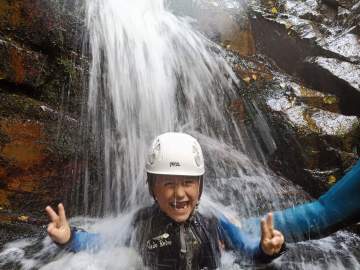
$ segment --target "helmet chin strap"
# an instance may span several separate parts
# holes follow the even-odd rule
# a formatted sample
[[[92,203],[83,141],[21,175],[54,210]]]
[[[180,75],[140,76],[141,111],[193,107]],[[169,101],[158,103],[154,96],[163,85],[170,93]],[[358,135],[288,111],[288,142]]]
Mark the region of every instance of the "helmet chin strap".
[[[200,202],[201,196],[202,196],[203,188],[203,175],[202,175],[200,176],[199,177],[199,181],[198,192],[199,196],[198,197],[198,201],[196,205],[197,207]]]
[[[153,199],[157,202],[156,198],[153,192],[154,178],[155,178],[153,174],[147,173],[147,179],[146,181],[148,185],[149,194],[153,197]]]

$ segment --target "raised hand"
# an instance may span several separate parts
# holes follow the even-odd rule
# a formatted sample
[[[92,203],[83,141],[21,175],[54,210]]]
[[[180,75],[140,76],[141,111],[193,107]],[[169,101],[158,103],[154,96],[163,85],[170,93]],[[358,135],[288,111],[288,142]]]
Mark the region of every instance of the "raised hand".
[[[71,230],[66,218],[65,211],[63,204],[60,203],[58,206],[58,214],[49,206],[46,207],[46,211],[49,217],[50,221],[50,222],[47,229],[48,234],[53,241],[59,244],[63,244],[67,243],[70,239],[71,235]]]
[[[273,217],[272,213],[269,213],[266,218],[267,219],[263,218],[261,221],[261,245],[262,249],[266,254],[271,256],[276,254],[280,252],[281,248],[284,243],[284,238],[283,234],[279,231],[274,229],[273,224]]]

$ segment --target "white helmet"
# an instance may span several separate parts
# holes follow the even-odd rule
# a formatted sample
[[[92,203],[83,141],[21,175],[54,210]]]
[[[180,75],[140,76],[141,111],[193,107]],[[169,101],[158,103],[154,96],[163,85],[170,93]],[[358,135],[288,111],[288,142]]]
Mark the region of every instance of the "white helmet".
[[[188,134],[169,132],[160,135],[154,140],[150,149],[147,161],[146,168],[147,173],[154,174],[174,175],[195,176],[201,176],[205,173],[203,154],[200,146],[197,140]]]

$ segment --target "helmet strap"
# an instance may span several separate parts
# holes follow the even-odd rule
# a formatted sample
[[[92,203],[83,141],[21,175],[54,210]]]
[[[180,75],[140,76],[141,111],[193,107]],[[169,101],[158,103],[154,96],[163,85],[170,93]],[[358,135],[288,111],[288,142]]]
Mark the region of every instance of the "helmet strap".
[[[147,179],[148,189],[150,194],[153,198],[156,202],[157,201],[154,195],[153,189],[155,182],[155,176],[153,174],[149,173],[147,173]]]

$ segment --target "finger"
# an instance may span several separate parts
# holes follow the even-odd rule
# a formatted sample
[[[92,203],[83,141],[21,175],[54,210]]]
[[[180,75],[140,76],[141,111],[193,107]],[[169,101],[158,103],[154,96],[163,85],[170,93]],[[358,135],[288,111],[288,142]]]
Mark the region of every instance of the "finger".
[[[49,235],[52,239],[55,238],[56,232],[56,227],[55,223],[49,223],[48,228],[47,226],[47,231]]]
[[[267,214],[266,222],[269,228],[273,230],[274,228],[273,218],[273,214],[271,212]]]
[[[262,240],[266,239],[271,238],[271,236],[266,222],[264,218],[262,218],[261,221],[261,238]]]
[[[268,213],[266,220],[267,226],[268,228],[272,235],[274,230],[273,221],[273,215],[270,211],[270,213]]]
[[[64,207],[62,203],[61,202],[58,206],[59,216],[60,220],[60,224],[63,225],[67,223],[65,211]]]
[[[49,218],[52,222],[56,222],[56,224],[59,220],[59,217],[53,209],[49,206],[48,205],[45,209],[49,217]]]

